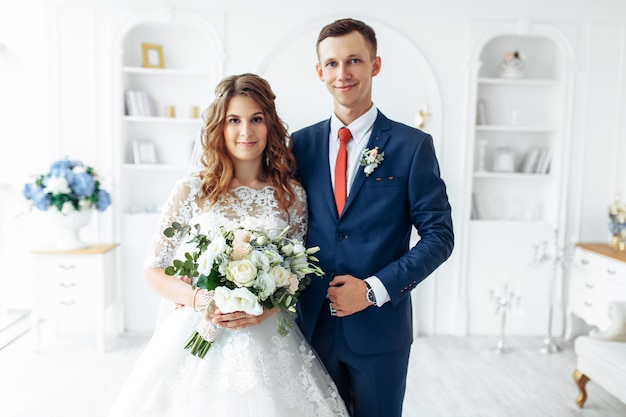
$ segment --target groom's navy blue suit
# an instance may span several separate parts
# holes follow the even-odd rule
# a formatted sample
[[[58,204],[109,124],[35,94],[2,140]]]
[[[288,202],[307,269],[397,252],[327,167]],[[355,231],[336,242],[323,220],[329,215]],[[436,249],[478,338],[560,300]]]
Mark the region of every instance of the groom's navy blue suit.
[[[293,148],[298,164],[298,176],[307,192],[309,211],[307,246],[319,246],[319,265],[327,275],[322,279],[315,277],[299,299],[298,323],[307,339],[322,353],[326,350],[312,341],[318,320],[327,315],[325,300],[329,283],[335,275],[349,274],[359,278],[378,277],[389,293],[391,300],[379,308],[374,306],[345,317],[333,317],[329,320],[341,320],[339,328],[349,349],[360,355],[385,355],[395,352],[408,352],[413,339],[412,323],[411,290],[432,273],[452,252],[454,239],[450,208],[444,183],[441,178],[431,136],[419,130],[390,120],[379,111],[367,145],[370,150],[377,146],[385,158],[369,177],[364,174],[363,167],[359,167],[352,185],[342,214],[338,217],[334,200],[329,163],[329,147],[330,119],[292,133]],[[416,227],[421,239],[415,247],[408,248],[412,227]],[[398,387],[377,387],[376,390],[393,390]],[[374,383],[376,375],[364,376]],[[406,375],[406,369],[396,369],[401,375]],[[337,332],[327,335],[329,340],[337,336]],[[334,379],[333,366],[327,366]]]

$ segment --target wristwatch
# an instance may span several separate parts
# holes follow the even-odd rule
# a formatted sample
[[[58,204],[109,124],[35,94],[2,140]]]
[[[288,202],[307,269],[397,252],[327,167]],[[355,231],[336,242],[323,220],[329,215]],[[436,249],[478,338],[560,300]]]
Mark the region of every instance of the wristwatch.
[[[366,296],[368,301],[373,305],[377,305],[376,298],[375,294],[373,290],[367,281],[365,281],[366,287],[367,287]]]

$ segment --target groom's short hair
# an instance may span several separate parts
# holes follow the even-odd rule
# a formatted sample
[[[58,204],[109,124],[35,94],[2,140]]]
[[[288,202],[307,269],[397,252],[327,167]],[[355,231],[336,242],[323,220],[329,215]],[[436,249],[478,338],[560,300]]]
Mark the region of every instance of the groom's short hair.
[[[375,32],[372,27],[361,21],[350,18],[343,18],[335,21],[322,28],[318,37],[316,45],[316,49],[319,58],[319,44],[327,38],[343,36],[355,31],[361,34],[370,48],[370,51],[372,58],[376,56],[377,52],[377,41]]]

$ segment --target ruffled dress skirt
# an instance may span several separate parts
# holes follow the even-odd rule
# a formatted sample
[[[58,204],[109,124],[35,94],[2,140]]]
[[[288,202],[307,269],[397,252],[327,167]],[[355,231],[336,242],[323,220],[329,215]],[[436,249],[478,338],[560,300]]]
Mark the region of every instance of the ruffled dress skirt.
[[[277,314],[256,326],[241,330],[222,329],[203,360],[192,355],[183,347],[203,316],[186,306],[175,311],[160,325],[140,357],[109,413],[108,417],[161,417],[186,416],[237,417],[248,416],[263,417],[298,416],[321,417],[349,416],[331,378],[296,326],[285,337],[277,334]]]

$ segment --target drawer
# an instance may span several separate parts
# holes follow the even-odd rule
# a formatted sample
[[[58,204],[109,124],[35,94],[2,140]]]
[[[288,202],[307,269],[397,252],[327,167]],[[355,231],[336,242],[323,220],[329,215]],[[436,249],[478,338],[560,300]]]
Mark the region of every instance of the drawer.
[[[584,297],[578,296],[570,298],[570,312],[584,320],[588,325],[597,327],[602,330],[606,329],[610,324],[611,322],[608,311],[609,307],[609,303],[600,298],[588,296]]]
[[[88,312],[93,309],[93,304],[97,296],[94,285],[85,285],[85,283],[79,283],[75,285],[69,285],[52,282],[48,282],[48,284],[37,288],[37,297],[42,314],[47,315],[49,311],[55,314],[62,313],[67,310]]]
[[[95,269],[99,268],[97,260],[92,257],[86,256],[57,255],[55,256],[37,256],[35,259],[35,270],[38,275],[55,276],[86,275],[93,275]]]
[[[611,258],[580,248],[576,248],[574,255],[574,259],[573,266],[583,272],[595,275],[612,276],[621,276],[624,281],[626,281],[626,264]]]

